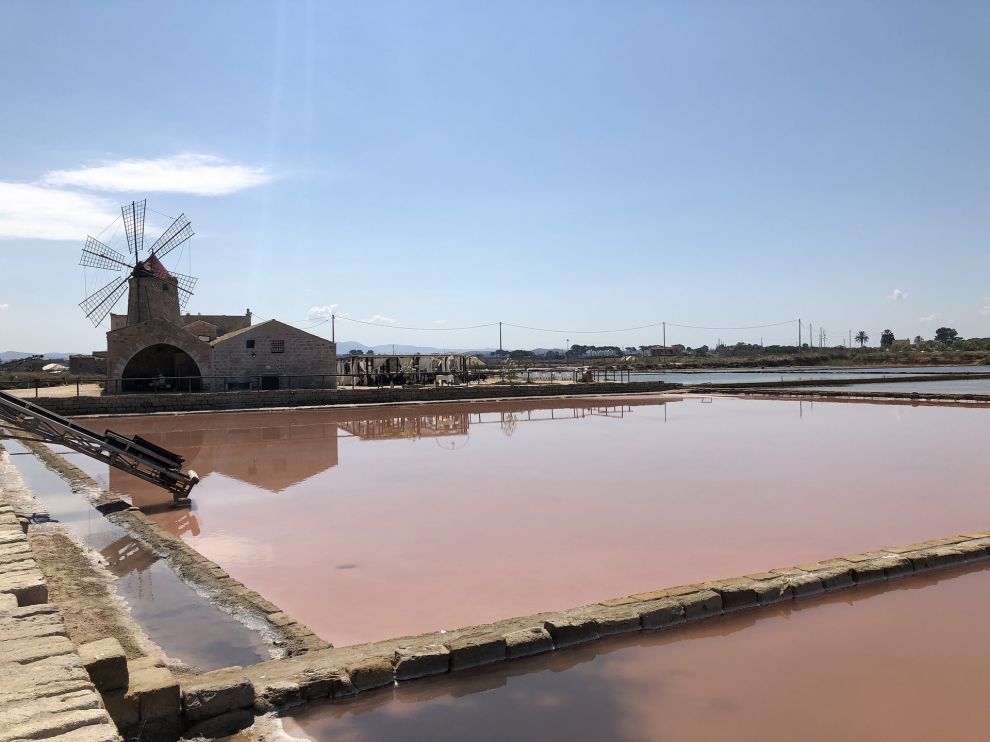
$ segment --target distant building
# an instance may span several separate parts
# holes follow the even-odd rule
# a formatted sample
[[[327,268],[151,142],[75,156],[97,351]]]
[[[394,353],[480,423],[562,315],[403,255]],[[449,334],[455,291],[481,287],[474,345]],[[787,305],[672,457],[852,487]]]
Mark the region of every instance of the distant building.
[[[891,347],[910,347],[912,343],[910,339],[894,339]]]
[[[646,355],[653,357],[664,356],[675,356],[680,354],[684,350],[683,346],[670,346],[654,345],[647,348]]]

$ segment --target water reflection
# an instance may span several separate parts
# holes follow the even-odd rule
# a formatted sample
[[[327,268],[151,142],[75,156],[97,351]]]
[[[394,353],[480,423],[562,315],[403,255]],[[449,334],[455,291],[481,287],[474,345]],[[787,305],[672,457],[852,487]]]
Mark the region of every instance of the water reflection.
[[[67,527],[80,542],[98,552],[105,560],[107,569],[118,579],[115,586],[118,593],[126,602],[133,618],[149,637],[171,657],[206,670],[237,664],[251,664],[267,657],[268,651],[260,636],[221,611],[183,582],[156,554],[99,513],[81,496],[73,492],[67,483],[17,442],[3,441],[4,448],[17,455],[10,457],[28,487],[52,516]],[[193,517],[181,512],[175,515],[175,525],[184,532],[199,534]],[[195,631],[188,631],[190,625],[197,626]]]
[[[602,598],[762,570],[971,530],[990,519],[990,504],[983,489],[987,411],[983,409],[688,397],[673,403],[663,397],[631,396],[620,399],[573,399],[161,416],[112,420],[119,432],[140,434],[181,453],[204,476],[194,493],[192,512],[163,509],[152,516],[240,580],[337,645],[479,623],[512,616],[571,607]],[[149,512],[168,500],[166,495],[122,475],[112,481]]]
[[[577,405],[571,400],[548,400],[535,406],[532,402],[477,403],[458,406],[430,405],[428,413],[414,407],[332,410],[297,410],[289,412],[228,413],[136,418],[116,418],[106,424],[125,435],[140,434],[184,456],[188,467],[195,469],[202,479],[216,473],[277,494],[339,465],[339,439],[351,437],[364,441],[376,441],[465,438],[461,445],[445,445],[457,449],[468,441],[472,427],[496,425],[509,437],[521,423],[582,420],[591,417],[623,418],[639,406],[655,406],[676,400],[639,399],[631,398],[617,402]],[[129,494],[146,513],[166,514],[173,509],[167,497],[154,488],[116,469],[109,469],[109,489]],[[170,519],[176,532],[196,531],[195,519],[178,512]]]

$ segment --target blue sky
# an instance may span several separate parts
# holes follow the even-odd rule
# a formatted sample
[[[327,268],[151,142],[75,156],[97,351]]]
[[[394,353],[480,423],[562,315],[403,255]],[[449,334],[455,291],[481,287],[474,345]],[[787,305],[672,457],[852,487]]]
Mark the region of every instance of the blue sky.
[[[799,318],[838,332],[892,328],[898,337],[929,336],[943,323],[968,336],[990,336],[990,51],[990,4],[983,2],[539,2],[277,3],[7,2],[0,7],[0,349],[85,351],[106,346],[76,304],[103,282],[77,265],[84,238],[108,227],[126,200],[148,197],[149,236],[184,211],[198,233],[174,269],[200,277],[190,310],[208,313],[245,311],[311,326],[324,307],[383,327],[337,322],[337,339],[463,347],[497,345],[497,329],[416,332],[396,326],[445,328],[493,322],[569,330],[630,327],[656,322],[719,327],[769,324]],[[607,335],[513,330],[505,329],[506,347],[658,342],[657,329]],[[722,340],[794,341],[795,325],[754,330],[668,330],[667,341],[696,345]]]

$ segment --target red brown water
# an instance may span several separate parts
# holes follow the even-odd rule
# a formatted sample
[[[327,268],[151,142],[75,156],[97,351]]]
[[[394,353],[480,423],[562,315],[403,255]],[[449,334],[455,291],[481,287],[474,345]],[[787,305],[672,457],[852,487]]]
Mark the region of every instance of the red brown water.
[[[875,587],[864,586],[820,599],[794,602],[761,611],[741,613],[656,633],[639,634],[484,669],[431,678],[358,697],[351,701],[307,709],[283,721],[288,734],[320,740],[548,740],[793,742],[962,741],[986,739],[990,716],[985,680],[990,654],[985,617],[990,611],[990,570],[929,573]]]
[[[668,401],[655,397],[618,400],[565,400],[159,416],[112,420],[112,428],[126,434],[138,433],[184,455],[204,479],[194,492],[194,512],[178,514],[164,506],[168,496],[115,472],[110,482],[234,576],[337,645],[479,623],[510,616],[571,607],[604,598],[801,563],[848,553],[990,527],[990,504],[984,484],[990,410],[899,405],[690,398]]]

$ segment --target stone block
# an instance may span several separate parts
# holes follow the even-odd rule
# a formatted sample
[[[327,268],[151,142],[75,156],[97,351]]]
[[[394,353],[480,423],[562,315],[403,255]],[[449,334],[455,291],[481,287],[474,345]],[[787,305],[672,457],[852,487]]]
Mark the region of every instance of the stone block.
[[[300,685],[304,692],[307,701],[322,698],[330,698],[335,699],[347,697],[353,695],[355,691],[350,680],[344,672],[335,668],[318,668],[304,670]]]
[[[963,553],[954,547],[938,547],[929,550],[929,562],[932,567],[944,567],[962,563],[966,560]]]
[[[857,584],[862,584],[885,580],[887,577],[882,560],[875,560],[871,561],[865,561],[856,563],[852,570],[853,578]]]
[[[7,612],[17,608],[18,606],[17,599],[15,595],[7,593],[8,594],[0,594],[0,612]]]
[[[676,598],[684,608],[685,619],[689,621],[705,618],[722,613],[722,600],[719,594],[710,590],[700,590],[696,592]]]
[[[642,630],[641,620],[638,612],[628,607],[594,607],[586,612],[596,623],[598,633],[600,638],[635,632]]]
[[[266,683],[260,692],[256,695],[253,707],[255,713],[260,714],[269,713],[280,708],[286,708],[299,705],[305,702],[307,696],[299,683],[288,680],[279,680]]]
[[[118,730],[111,724],[108,723],[104,724],[90,725],[79,728],[67,733],[46,738],[44,742],[120,742],[120,736]]]
[[[139,716],[142,723],[149,721],[179,719],[181,704],[179,684],[167,668],[153,667],[134,672],[129,676],[127,694],[137,697],[139,706]]]
[[[544,626],[551,636],[556,647],[561,648],[596,640],[599,636],[596,622],[590,616],[570,615],[562,615],[545,620]]]
[[[19,606],[26,606],[44,604],[48,602],[48,589],[40,573],[35,570],[13,572],[9,574],[0,574],[0,594],[12,594],[16,597]]]
[[[399,681],[446,673],[450,670],[450,652],[445,646],[438,644],[432,644],[416,647],[401,647],[395,651],[395,679]]]
[[[669,627],[685,621],[684,606],[674,598],[667,598],[640,604],[638,610],[642,630],[655,630]]]
[[[135,726],[140,722],[139,703],[139,697],[128,693],[126,688],[102,693],[103,704],[115,724],[122,729]]]
[[[789,576],[785,578],[790,586],[795,599],[803,598],[821,594],[825,591],[822,581],[814,574],[803,573],[795,575]]]
[[[164,659],[160,657],[150,656],[146,656],[127,661],[129,673],[135,672],[139,670],[160,667],[166,667]]]
[[[702,586],[717,593],[721,596],[722,610],[726,612],[755,607],[759,604],[759,596],[756,590],[756,581],[744,580],[725,580],[710,583],[706,583]]]
[[[112,637],[80,645],[78,649],[81,660],[96,688],[101,691],[109,691],[127,687],[129,675],[126,656],[122,647],[117,639]]]
[[[927,550],[905,552],[903,556],[909,560],[912,566],[913,571],[918,572],[929,569],[934,566],[929,559],[929,554]]]
[[[842,589],[855,585],[851,566],[837,566],[818,570],[815,573],[827,591],[832,591]]]
[[[254,713],[248,709],[239,709],[210,718],[187,727],[183,733],[183,739],[212,739],[229,736],[249,727],[254,723]]]
[[[255,691],[252,682],[244,675],[231,676],[228,672],[214,679],[207,672],[191,683],[182,687],[182,712],[185,723],[189,725],[234,711],[252,707],[255,699]]]
[[[359,691],[367,690],[392,684],[395,679],[394,669],[390,660],[384,657],[373,657],[363,659],[346,666],[345,669],[355,689]]]
[[[771,573],[775,575],[785,577],[798,576],[807,574],[804,570],[793,568],[779,568],[770,570]]]
[[[790,582],[784,577],[774,577],[774,579],[762,580],[755,584],[754,589],[757,595],[758,604],[762,606],[792,600],[794,596],[793,588]]]
[[[686,585],[676,587],[642,593],[635,594],[630,597],[638,601],[643,601],[656,600],[690,594],[696,592],[700,587],[696,585]]]
[[[891,579],[913,573],[914,569],[910,559],[902,556],[884,558],[882,562],[885,574],[888,579]]]
[[[504,637],[506,649],[506,656],[512,659],[553,651],[554,647],[552,637],[545,627],[539,626],[524,629],[508,633]]]
[[[952,548],[962,553],[966,561],[977,561],[990,558],[987,550],[988,544],[987,540],[983,539],[966,541],[955,544]]]
[[[503,637],[489,633],[463,635],[445,644],[450,653],[450,670],[455,671],[504,661],[506,657],[506,643]]]
[[[66,738],[73,739],[76,732],[81,728],[94,725],[110,725],[110,720],[105,710],[101,708],[82,709],[36,714],[30,720],[17,724],[12,728],[6,727],[0,730],[0,740],[28,740],[49,738],[61,735],[71,735]]]

